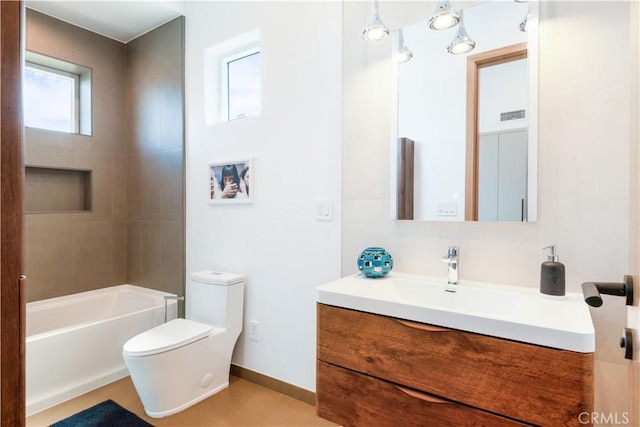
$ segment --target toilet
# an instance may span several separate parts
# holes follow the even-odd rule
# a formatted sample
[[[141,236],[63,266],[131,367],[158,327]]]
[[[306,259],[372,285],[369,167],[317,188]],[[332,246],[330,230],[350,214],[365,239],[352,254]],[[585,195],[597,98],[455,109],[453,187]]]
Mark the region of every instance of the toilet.
[[[244,289],[244,279],[242,275],[212,271],[206,271],[191,274],[186,293],[187,304],[186,319],[176,319],[153,328],[131,338],[123,345],[123,356],[136,390],[148,416],[156,418],[166,417],[179,412],[228,387],[232,352],[242,329]]]

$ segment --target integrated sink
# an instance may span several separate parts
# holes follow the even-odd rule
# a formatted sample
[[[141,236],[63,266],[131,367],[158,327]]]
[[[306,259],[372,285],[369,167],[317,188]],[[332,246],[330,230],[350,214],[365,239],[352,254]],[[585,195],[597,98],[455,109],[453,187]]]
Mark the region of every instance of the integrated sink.
[[[370,279],[357,274],[318,287],[318,302],[330,305],[457,329],[539,345],[586,353],[595,351],[595,334],[588,307],[584,302],[581,294],[569,293],[562,299],[551,299],[543,297],[536,288],[500,285],[480,282],[461,281],[455,285],[447,284],[446,279],[420,276],[392,272],[382,278]]]
[[[467,284],[463,282],[455,285],[448,285],[443,281],[425,280],[395,277],[387,282],[391,289],[399,298],[407,303],[427,307],[436,307],[441,309],[455,312],[479,314],[496,317],[504,317],[514,312],[524,299],[524,295],[504,288],[484,286],[480,287]]]

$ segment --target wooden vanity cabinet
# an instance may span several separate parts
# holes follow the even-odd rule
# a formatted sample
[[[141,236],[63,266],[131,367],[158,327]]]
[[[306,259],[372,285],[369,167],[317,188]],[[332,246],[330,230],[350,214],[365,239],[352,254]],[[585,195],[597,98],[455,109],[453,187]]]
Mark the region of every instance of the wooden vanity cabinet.
[[[582,426],[578,414],[593,411],[593,355],[539,346],[336,307],[318,303],[316,404],[318,415],[344,426],[492,426],[509,425]]]

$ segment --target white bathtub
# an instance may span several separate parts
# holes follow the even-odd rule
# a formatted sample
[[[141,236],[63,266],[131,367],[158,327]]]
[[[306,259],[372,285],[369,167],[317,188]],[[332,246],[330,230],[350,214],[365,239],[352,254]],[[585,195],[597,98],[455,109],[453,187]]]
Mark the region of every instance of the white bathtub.
[[[112,287],[34,302],[27,303],[26,328],[26,408],[27,416],[129,375],[122,357],[122,346],[129,338],[164,322],[164,296],[172,294],[130,285],[121,285]],[[177,318],[176,300],[169,300],[168,319]]]

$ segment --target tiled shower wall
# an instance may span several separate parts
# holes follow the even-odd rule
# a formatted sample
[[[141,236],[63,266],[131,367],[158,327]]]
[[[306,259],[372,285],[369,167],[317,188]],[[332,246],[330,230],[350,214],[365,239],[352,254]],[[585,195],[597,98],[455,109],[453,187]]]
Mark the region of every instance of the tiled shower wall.
[[[31,10],[27,9],[26,44],[28,50],[92,68],[93,131],[91,136],[78,135],[27,128],[25,135],[25,159],[28,166],[92,170],[92,212],[27,213],[25,224],[25,269],[27,277],[27,302],[126,283],[130,283],[183,294],[183,168],[182,59],[183,19],[177,19],[126,45]],[[172,103],[171,118],[163,117],[160,112],[163,102]],[[170,61],[177,72],[161,65]],[[165,55],[148,55],[145,51],[159,51]],[[154,137],[147,140],[146,132]]]
[[[138,38],[127,44],[127,159],[128,167],[127,190],[128,219],[127,224],[127,249],[128,279],[130,283],[183,295],[182,286],[184,276],[184,182],[183,175],[184,165],[183,50],[184,18],[178,18]]]

